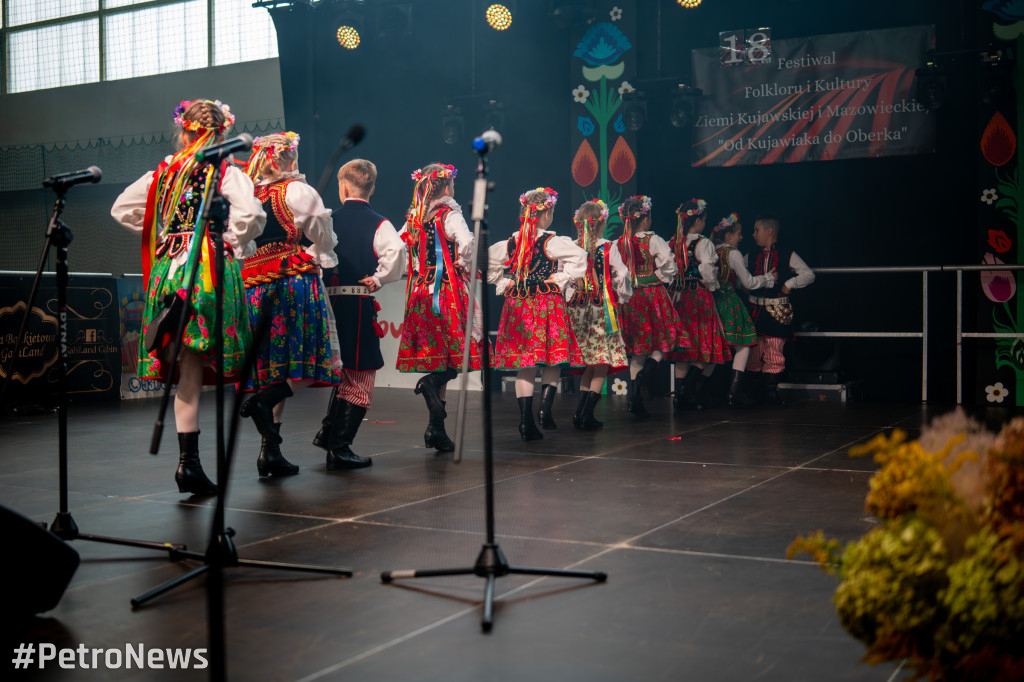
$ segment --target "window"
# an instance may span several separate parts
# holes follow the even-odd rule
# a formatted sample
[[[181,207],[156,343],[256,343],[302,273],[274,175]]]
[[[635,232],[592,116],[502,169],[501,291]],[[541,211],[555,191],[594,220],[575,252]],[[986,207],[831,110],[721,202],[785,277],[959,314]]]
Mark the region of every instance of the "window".
[[[268,10],[252,7],[252,0],[45,0],[0,0],[2,6],[0,30],[6,48],[3,54],[0,92],[13,93],[94,82],[121,79],[277,57],[276,32]]]

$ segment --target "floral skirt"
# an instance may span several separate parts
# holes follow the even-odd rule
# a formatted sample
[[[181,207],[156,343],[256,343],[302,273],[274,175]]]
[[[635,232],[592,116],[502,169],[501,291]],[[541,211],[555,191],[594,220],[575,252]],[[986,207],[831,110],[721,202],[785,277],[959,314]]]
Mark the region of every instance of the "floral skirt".
[[[246,293],[251,326],[255,330],[263,300],[272,291],[278,294],[271,307],[271,325],[257,351],[254,377],[246,383],[244,391],[260,390],[272,384],[291,380],[312,382],[312,386],[339,385],[341,373],[333,367],[327,308],[327,300],[317,275],[299,274],[249,288]]]
[[[690,349],[672,353],[667,358],[672,361],[690,362],[721,363],[730,359],[732,355],[727,342],[722,325],[718,317],[713,295],[707,290],[699,287],[695,289],[685,289],[679,292],[675,306],[686,328],[692,345]]]
[[[679,349],[689,348],[691,344],[687,333],[663,285],[635,289],[632,296],[622,307],[622,335],[628,355],[647,355],[654,351],[670,352]]]
[[[397,359],[397,370],[408,373],[445,371],[449,368],[461,369],[463,361],[465,327],[466,319],[460,311],[467,303],[466,287],[459,285],[461,305],[457,304],[450,282],[443,282],[439,298],[439,312],[434,312],[431,288],[425,285],[414,286],[406,303],[405,316]],[[482,366],[481,354],[482,341],[471,341],[470,369],[478,371]]]
[[[224,272],[223,368],[226,382],[234,382],[244,362],[245,350],[250,340],[249,315],[245,308],[245,291],[239,267],[232,257],[225,255]],[[191,295],[192,310],[183,335],[183,347],[201,356],[203,364],[203,384],[211,385],[216,383],[217,377],[215,370],[216,358],[211,342],[217,316],[216,291],[205,292],[202,284],[207,265],[206,261],[200,261],[196,282]],[[172,257],[165,255],[157,260],[152,269],[143,315],[141,336],[144,340],[147,326],[164,308],[163,302],[166,295],[177,291],[187,286],[185,266],[177,267],[171,275]],[[140,378],[167,381],[167,370],[155,354],[147,351],[144,343],[139,343],[139,361],[137,373]],[[176,365],[172,383],[178,383],[180,365]]]
[[[524,369],[548,366],[567,365],[571,367],[581,367],[585,365],[571,323],[563,296],[559,293],[546,293],[523,299],[515,298],[506,298],[500,319],[497,339],[491,365],[497,369]]]
[[[741,300],[734,287],[730,284],[724,282],[718,291],[713,292],[714,299],[719,318],[722,324],[727,343],[732,346],[752,346],[757,344],[757,333],[746,307]]]
[[[600,365],[609,365],[611,373],[624,368],[629,364],[625,351],[625,345],[620,332],[608,332],[606,325],[607,312],[603,304],[589,304],[581,306],[569,306],[568,311],[572,321],[572,327],[582,354],[583,360],[587,366]]]

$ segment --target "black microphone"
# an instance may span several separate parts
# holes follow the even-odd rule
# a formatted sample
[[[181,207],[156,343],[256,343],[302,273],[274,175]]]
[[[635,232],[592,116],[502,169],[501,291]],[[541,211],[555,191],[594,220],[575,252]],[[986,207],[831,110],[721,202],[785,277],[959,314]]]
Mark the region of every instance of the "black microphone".
[[[208,147],[196,153],[195,157],[198,162],[203,162],[218,163],[235,152],[248,150],[252,148],[253,142],[252,136],[246,133],[242,133],[236,137],[225,141],[219,144]]]
[[[91,166],[84,170],[57,175],[51,177],[42,183],[44,187],[53,187],[57,189],[61,189],[69,187],[76,184],[85,183],[97,183],[101,180],[102,172],[100,168],[96,166]]]
[[[357,123],[350,127],[345,137],[340,143],[339,148],[339,152],[344,152],[360,143],[367,133],[365,127]]]
[[[483,154],[493,152],[502,142],[502,137],[495,129],[489,129],[473,140],[472,145],[475,150]]]

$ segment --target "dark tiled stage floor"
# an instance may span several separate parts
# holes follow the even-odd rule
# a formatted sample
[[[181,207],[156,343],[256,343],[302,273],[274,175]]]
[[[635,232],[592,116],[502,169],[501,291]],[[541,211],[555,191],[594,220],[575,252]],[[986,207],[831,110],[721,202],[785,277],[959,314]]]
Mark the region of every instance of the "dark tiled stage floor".
[[[608,583],[520,576],[499,578],[494,631],[482,635],[479,623],[484,581],[477,577],[433,578],[382,585],[381,569],[471,566],[485,537],[482,453],[477,445],[460,464],[421,448],[426,416],[421,400],[409,391],[382,389],[357,438],[356,452],[375,456],[371,469],[326,473],[321,452],[310,445],[327,395],[320,389],[301,393],[289,403],[284,421],[285,453],[303,468],[299,477],[260,481],[253,465],[259,441],[250,423],[244,424],[227,503],[227,519],[242,557],[354,567],[350,580],[247,568],[228,569],[227,616],[229,675],[236,680],[702,680],[890,680],[897,667],[860,664],[861,646],[842,630],[830,602],[835,582],[808,561],[785,561],[785,548],[796,535],[820,528],[846,541],[872,526],[862,504],[874,463],[846,455],[849,447],[898,426],[915,434],[932,409],[914,405],[799,404],[782,411],[712,411],[672,416],[668,399],[653,404],[654,420],[632,422],[620,396],[604,400],[597,411],[607,426],[599,433],[573,433],[569,417],[576,396],[559,396],[555,409],[561,429],[538,443],[519,442],[514,399],[495,396],[495,462],[498,541],[511,564],[607,571]],[[172,477],[176,461],[173,433],[167,433],[160,457],[145,455],[157,406],[150,402],[73,405],[70,418],[70,509],[82,532],[184,543],[199,551],[205,548],[213,502],[178,495]],[[190,561],[171,562],[164,553],[77,540],[82,563],[58,607],[20,632],[17,641],[49,642],[63,647],[120,648],[140,641],[150,648],[206,647],[204,580],[199,579],[133,611],[128,600],[194,567]],[[51,521],[58,507],[56,418],[7,417],[0,422],[0,503],[38,521]],[[206,671],[55,671],[52,664],[36,679],[206,679]],[[214,433],[213,395],[204,395],[203,435]],[[472,408],[470,442],[479,443],[479,408]],[[204,460],[212,470],[210,438],[204,438]],[[17,561],[15,548],[5,547],[3,561]]]

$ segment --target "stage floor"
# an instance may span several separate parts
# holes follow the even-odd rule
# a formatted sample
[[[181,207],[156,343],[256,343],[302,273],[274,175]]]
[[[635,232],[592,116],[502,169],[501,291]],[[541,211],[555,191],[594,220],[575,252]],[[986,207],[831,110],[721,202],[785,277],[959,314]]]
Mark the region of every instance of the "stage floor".
[[[652,420],[636,423],[625,410],[625,397],[604,398],[595,414],[607,424],[599,433],[573,432],[570,419],[576,395],[558,396],[555,406],[559,429],[538,442],[520,442],[515,397],[495,394],[496,537],[510,564],[605,571],[608,582],[512,575],[498,579],[494,630],[482,635],[480,621],[484,581],[474,576],[420,579],[383,585],[378,574],[385,569],[471,566],[482,545],[485,527],[479,393],[471,393],[469,451],[461,464],[421,447],[427,411],[410,390],[380,389],[352,449],[373,458],[373,467],[349,472],[326,472],[323,452],[310,445],[328,396],[324,389],[310,389],[289,401],[282,429],[285,455],[303,468],[295,478],[259,480],[254,466],[260,440],[250,421],[244,422],[226,506],[240,557],[353,567],[353,578],[333,578],[244,567],[227,569],[227,655],[231,680],[405,680],[560,680],[890,680],[897,666],[860,664],[863,647],[842,630],[830,600],[836,582],[807,560],[785,560],[786,547],[797,535],[820,529],[845,542],[873,526],[863,502],[874,463],[846,455],[849,447],[899,426],[915,437],[926,418],[950,409],[909,405],[802,403],[784,410],[712,411],[672,415],[670,400],[651,401]],[[172,478],[177,459],[172,419],[158,457],[146,455],[157,401],[73,405],[70,414],[70,509],[82,532],[181,543],[201,552],[206,546],[214,501],[179,495]],[[133,611],[128,600],[195,567],[194,561],[170,561],[164,553],[77,540],[82,563],[58,607],[21,630],[14,642],[52,643],[58,647],[119,648],[142,642],[148,648],[207,647],[205,580],[195,580]],[[51,415],[0,420],[0,503],[36,521],[51,522],[58,508],[57,419]],[[14,679],[207,679],[205,670],[60,670],[52,660],[44,671],[22,672]],[[201,444],[204,464],[213,475],[214,395],[204,393]],[[7,546],[3,561],[17,561],[17,548]]]

